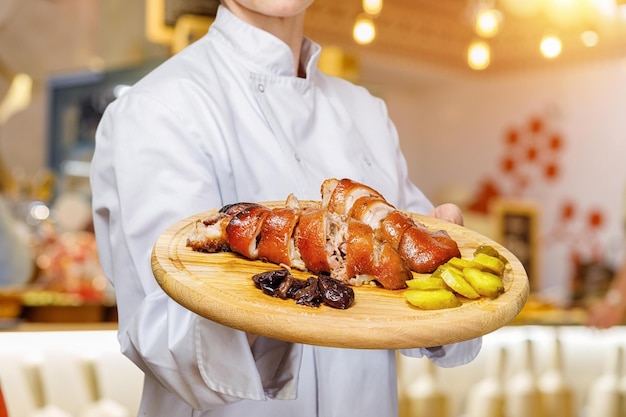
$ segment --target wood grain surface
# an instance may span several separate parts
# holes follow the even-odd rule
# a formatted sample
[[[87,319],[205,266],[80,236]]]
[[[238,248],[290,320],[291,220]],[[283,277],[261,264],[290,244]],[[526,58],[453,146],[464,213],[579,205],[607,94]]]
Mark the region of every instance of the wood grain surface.
[[[318,308],[297,305],[294,300],[283,300],[266,295],[254,285],[251,275],[280,268],[276,265],[260,261],[252,261],[232,253],[200,253],[185,246],[196,220],[204,218],[216,209],[192,216],[174,224],[160,236],[153,249],[152,266],[156,280],[166,293],[178,303],[201,316],[230,327],[259,335],[292,342],[335,347],[371,349],[396,349],[437,346],[471,339],[491,332],[507,324],[520,312],[528,297],[529,289],[527,276],[519,260],[508,250],[492,240],[461,226],[424,216],[408,213],[429,228],[446,230],[459,245],[463,257],[471,258],[476,247],[481,244],[490,244],[511,262],[504,276],[505,293],[495,299],[483,298],[471,301],[460,297],[462,305],[456,308],[429,311],[417,309],[406,302],[400,290],[393,291],[369,286],[355,287],[355,303],[344,311],[323,305]],[[294,270],[293,276],[304,279],[312,275]],[[271,207],[284,205],[283,201],[261,203]]]

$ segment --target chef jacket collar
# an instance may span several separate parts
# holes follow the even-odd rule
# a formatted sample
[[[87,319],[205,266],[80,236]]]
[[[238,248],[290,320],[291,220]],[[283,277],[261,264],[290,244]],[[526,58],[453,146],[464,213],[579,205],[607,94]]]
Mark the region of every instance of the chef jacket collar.
[[[270,33],[251,25],[240,19],[229,11],[226,7],[220,5],[214,22],[211,26],[210,30],[221,34],[224,39],[240,58],[247,60],[253,66],[257,72],[269,75],[294,77],[293,55],[287,44]],[[306,69],[308,79],[315,72],[321,50],[320,46],[304,36],[301,54],[301,62]]]

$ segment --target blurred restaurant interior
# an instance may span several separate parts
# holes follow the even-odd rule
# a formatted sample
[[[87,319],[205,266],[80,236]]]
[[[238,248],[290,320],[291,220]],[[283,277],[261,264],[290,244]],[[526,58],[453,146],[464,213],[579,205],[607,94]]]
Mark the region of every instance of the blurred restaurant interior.
[[[465,226],[505,246],[520,260],[528,275],[531,296],[518,316],[503,328],[485,336],[483,350],[475,362],[457,369],[434,369],[421,360],[402,358],[398,361],[402,416],[549,416],[626,416],[626,369],[622,357],[626,334],[621,325],[600,332],[585,325],[589,307],[605,295],[624,258],[626,207],[626,116],[626,0],[316,0],[306,14],[305,34],[323,46],[320,69],[358,84],[385,100],[407,160],[410,177],[434,203],[453,202],[464,210]],[[212,23],[218,0],[1,0],[0,5],[0,192],[17,226],[14,238],[25,244],[32,263],[26,282],[0,288],[0,382],[10,416],[83,416],[89,406],[97,416],[130,416],[136,413],[141,386],[141,373],[120,354],[115,338],[116,318],[115,293],[100,269],[93,231],[88,177],[96,127],[106,106],[149,71],[203,35]],[[533,409],[535,398],[542,398],[543,410]]]

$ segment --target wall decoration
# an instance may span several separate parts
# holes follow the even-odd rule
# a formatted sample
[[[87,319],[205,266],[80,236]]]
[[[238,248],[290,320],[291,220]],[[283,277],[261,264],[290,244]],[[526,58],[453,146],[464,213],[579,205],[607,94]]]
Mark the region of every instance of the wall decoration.
[[[523,198],[528,190],[538,185],[554,184],[558,180],[562,170],[559,158],[565,145],[564,139],[560,133],[552,130],[543,117],[533,116],[522,126],[509,128],[503,135],[503,153],[498,164],[499,172],[490,177],[485,178],[480,184],[474,200],[470,205],[470,209],[477,212],[489,213],[491,201],[500,197],[508,197]]]
[[[540,251],[539,252],[540,212],[539,206],[535,203],[523,200],[507,199],[497,199],[492,206],[492,211],[496,221],[496,240],[510,250],[520,261],[524,267],[529,279],[529,285],[532,293],[539,285],[539,276],[538,272]]]
[[[585,207],[590,203],[579,198],[562,197],[550,213],[557,212],[546,217],[546,206],[555,204],[553,200],[565,171],[561,158],[567,144],[565,137],[549,123],[550,117],[532,116],[524,124],[506,129],[502,136],[502,154],[495,166],[497,172],[487,176],[481,181],[468,208],[473,211],[494,216],[496,238],[519,258],[526,268],[531,282],[531,291],[541,288],[540,265],[539,255],[546,252],[557,253],[562,259],[550,258],[550,262],[562,265],[561,270],[567,277],[570,288],[569,303],[573,306],[586,306],[591,300],[604,294],[614,273],[609,261],[607,245],[602,238],[603,228],[609,223],[606,207]],[[541,214],[545,226],[538,228],[538,219]]]

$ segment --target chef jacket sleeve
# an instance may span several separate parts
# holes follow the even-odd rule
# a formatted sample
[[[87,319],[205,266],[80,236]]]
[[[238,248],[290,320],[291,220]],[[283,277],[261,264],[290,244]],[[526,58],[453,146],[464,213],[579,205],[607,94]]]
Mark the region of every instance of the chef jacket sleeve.
[[[468,363],[475,359],[482,347],[482,337],[477,338],[457,343],[429,348],[413,349],[403,349],[399,352],[406,356],[419,358],[426,357],[432,362],[438,366],[445,368],[460,366]]]
[[[94,223],[103,270],[114,286],[118,304],[120,344],[123,352],[143,370],[196,409],[205,409],[243,399],[294,398],[301,353],[301,345],[257,339],[252,349],[246,334],[200,317],[175,302],[161,290],[151,270],[151,251],[155,242],[167,227],[182,219],[220,204],[211,157],[184,113],[147,96],[125,95],[109,106],[98,128],[95,153],[92,163],[91,180],[93,199]]]

